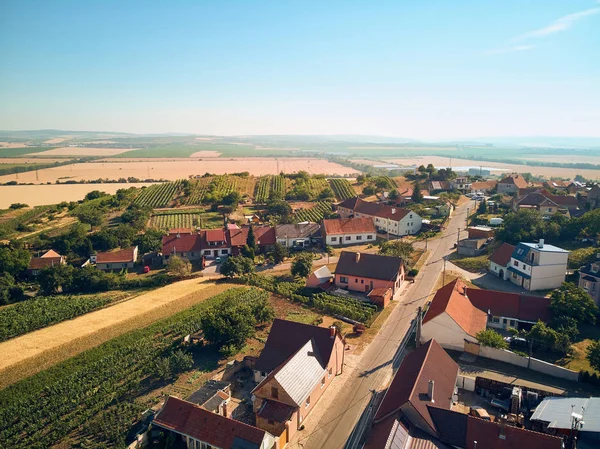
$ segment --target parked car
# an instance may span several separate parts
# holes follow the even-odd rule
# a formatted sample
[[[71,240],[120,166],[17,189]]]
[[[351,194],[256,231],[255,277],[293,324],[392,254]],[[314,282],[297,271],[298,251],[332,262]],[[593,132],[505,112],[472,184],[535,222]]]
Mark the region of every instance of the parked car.
[[[491,419],[489,413],[483,407],[477,406],[472,406],[469,413],[470,415],[484,420],[491,421]]]
[[[521,337],[505,337],[504,340],[508,343],[510,347],[515,348],[526,348],[528,347],[528,343],[526,339]]]

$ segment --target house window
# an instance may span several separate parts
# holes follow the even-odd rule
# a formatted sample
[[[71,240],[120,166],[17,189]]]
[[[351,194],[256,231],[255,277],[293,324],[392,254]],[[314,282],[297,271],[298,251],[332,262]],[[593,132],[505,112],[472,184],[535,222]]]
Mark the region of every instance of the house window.
[[[364,279],[361,279],[361,284],[364,284]]]
[[[356,237],[356,240],[362,240],[362,235],[361,237],[360,235]]]
[[[347,285],[348,281],[348,278],[344,276],[340,276],[340,282],[342,283],[346,283]]]
[[[412,219],[413,217],[412,213],[411,215],[410,213],[409,218]]]
[[[516,261],[513,262],[514,266],[518,267],[519,265],[518,261],[514,260]]]
[[[332,375],[332,368],[330,367],[328,371],[328,374],[330,378]]]
[[[125,264],[124,262],[122,265],[123,268],[126,268],[127,266],[126,262]]]
[[[324,376],[321,381],[321,387],[322,389],[325,385],[326,380]]]
[[[197,255],[193,252],[191,252],[191,257],[195,257]]]
[[[333,242],[337,242],[337,237],[332,237],[331,240]]]
[[[367,235],[367,240],[369,240],[373,238],[373,236],[371,235]]]
[[[513,272],[512,274],[512,278],[515,279],[517,278],[517,274]]]
[[[278,388],[276,387],[271,387],[271,397],[275,399],[278,399]]]
[[[350,241],[351,240],[351,236],[346,236],[345,239],[346,241]]]
[[[516,325],[516,321],[514,320],[510,320],[510,326],[514,327]]]
[[[503,320],[503,324],[506,325],[508,324],[508,321],[505,317]]]
[[[355,283],[358,283],[358,278],[355,278]]]
[[[547,211],[548,212],[552,212],[552,208],[548,208]]]
[[[228,250],[226,249],[222,249],[221,252],[221,254],[228,254]]]
[[[495,323],[500,323],[500,318],[498,317],[494,317],[496,316],[492,317],[492,322]]]
[[[305,407],[308,408],[310,405],[310,396],[308,396],[305,403]]]

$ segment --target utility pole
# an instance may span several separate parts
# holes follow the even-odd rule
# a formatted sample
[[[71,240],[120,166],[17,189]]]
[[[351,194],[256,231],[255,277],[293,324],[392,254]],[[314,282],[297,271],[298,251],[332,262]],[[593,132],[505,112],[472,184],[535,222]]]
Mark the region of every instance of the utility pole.
[[[529,369],[531,364],[532,353],[533,347],[534,338],[532,337],[530,337],[530,341],[529,354],[528,364],[527,368]]]
[[[416,329],[416,347],[420,346],[421,333],[422,319],[422,308],[420,305],[417,310],[417,315],[416,320],[417,318]]]
[[[446,264],[447,256],[444,256],[443,259],[443,279],[442,286],[446,285],[445,284],[446,268]]]
[[[458,249],[459,242],[460,240],[460,228],[458,228],[457,235],[457,251]]]
[[[426,243],[425,249],[427,252],[428,248],[428,239],[426,236],[425,241],[425,245]]]

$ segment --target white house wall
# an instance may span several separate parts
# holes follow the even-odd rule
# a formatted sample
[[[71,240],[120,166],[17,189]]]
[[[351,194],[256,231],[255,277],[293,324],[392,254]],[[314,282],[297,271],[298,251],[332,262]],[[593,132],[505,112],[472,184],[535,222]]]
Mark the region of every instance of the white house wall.
[[[422,325],[421,336],[421,343],[426,342],[433,338],[444,348],[452,350],[464,351],[464,340],[476,342],[476,338],[472,337],[468,334],[445,312]]]
[[[346,234],[326,235],[326,245],[332,246],[373,243],[376,241],[376,233],[360,233],[356,234]]]

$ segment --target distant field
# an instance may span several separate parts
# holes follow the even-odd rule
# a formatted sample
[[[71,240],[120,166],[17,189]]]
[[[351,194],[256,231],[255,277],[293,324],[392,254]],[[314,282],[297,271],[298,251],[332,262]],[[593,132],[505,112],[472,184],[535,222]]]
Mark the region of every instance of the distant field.
[[[61,147],[37,153],[41,156],[114,156],[126,152],[130,152],[133,150],[129,148],[103,148],[81,147]]]
[[[35,172],[31,172],[19,174],[19,182],[28,183],[40,183],[73,180],[115,179],[133,177],[140,179],[162,179],[171,180],[184,179],[190,176],[202,175],[206,173],[219,174],[247,172],[258,176],[271,174],[299,172],[303,170],[313,174],[340,175],[348,175],[356,173],[354,169],[321,159],[311,158],[239,158],[231,159],[221,158],[202,161],[195,160],[179,161],[127,162],[120,163],[96,162],[81,163],[46,169],[38,171],[37,178]],[[0,176],[0,183],[15,180],[15,175]]]
[[[19,165],[23,165],[30,164],[35,165],[48,164],[58,162],[64,162],[72,159],[68,157],[60,158],[41,158],[15,157],[7,157],[5,158],[0,158],[0,167],[5,167],[5,164]]]
[[[29,155],[43,152],[53,149],[50,147],[12,147],[10,148],[0,148],[0,158],[17,157],[15,156]]]
[[[88,192],[95,190],[103,191],[110,194],[114,194],[119,189],[133,187],[151,186],[151,183],[129,183],[125,184],[117,183],[109,183],[107,184],[99,184],[35,185],[0,186],[0,209],[8,208],[13,203],[23,203],[34,206],[59,203],[63,201],[75,201],[82,200]]]

